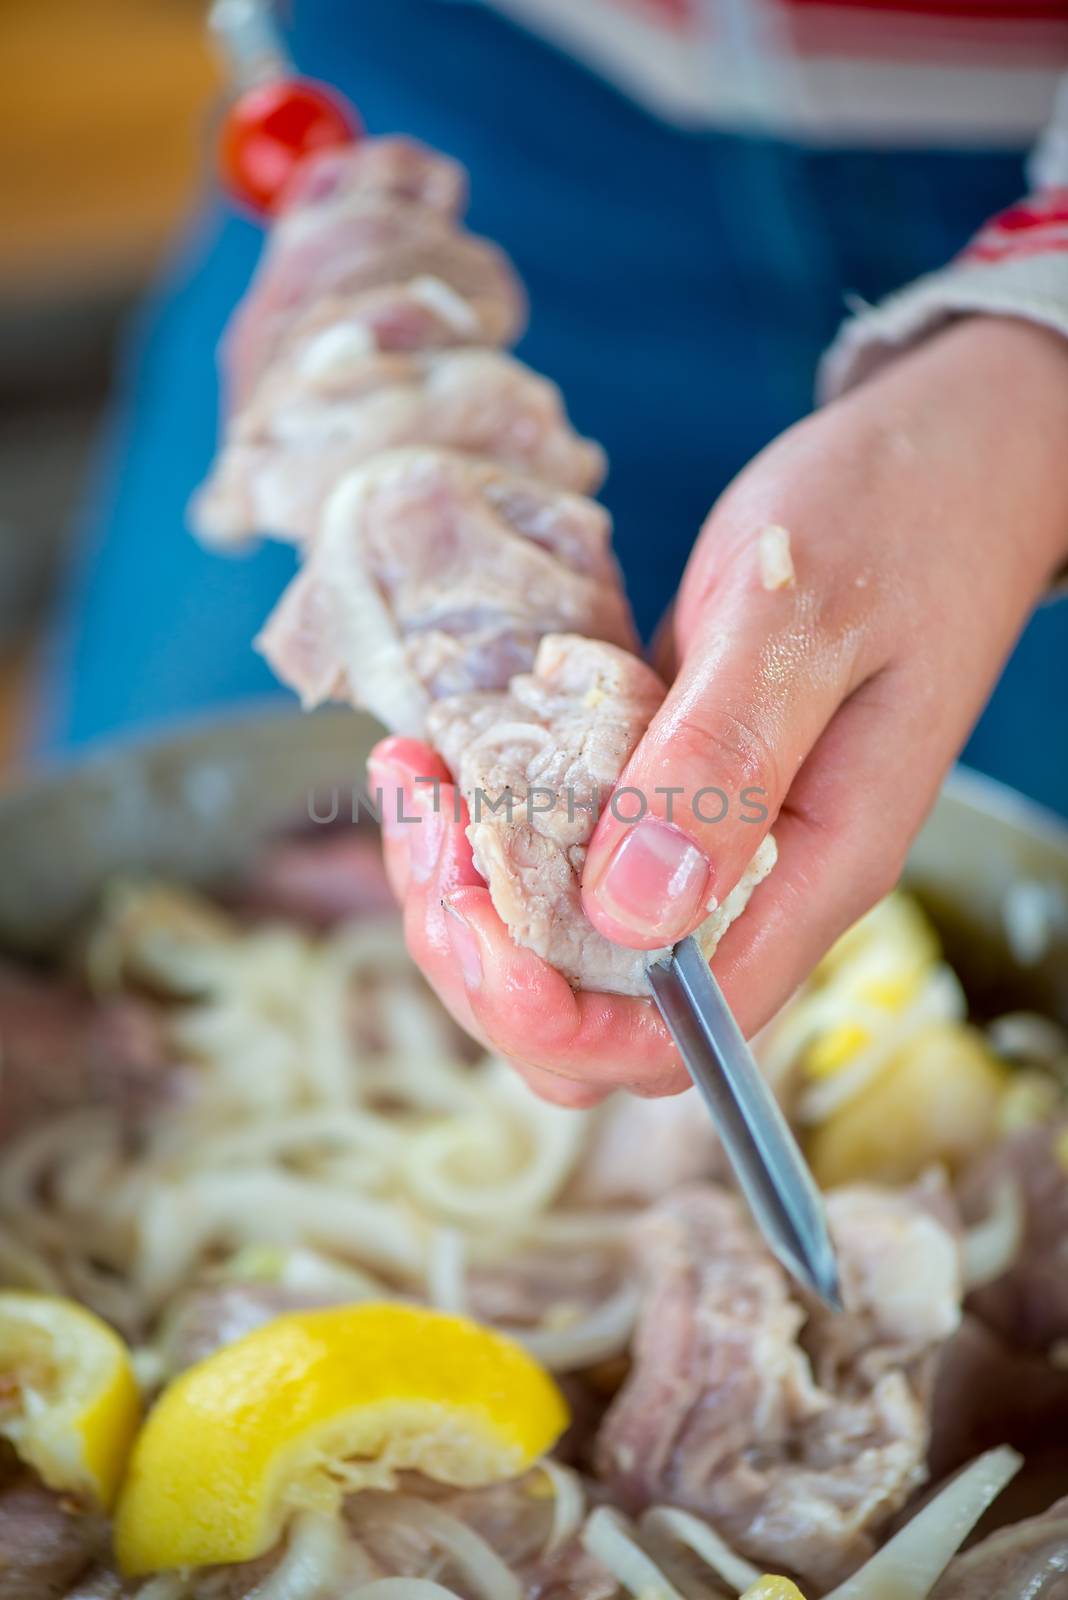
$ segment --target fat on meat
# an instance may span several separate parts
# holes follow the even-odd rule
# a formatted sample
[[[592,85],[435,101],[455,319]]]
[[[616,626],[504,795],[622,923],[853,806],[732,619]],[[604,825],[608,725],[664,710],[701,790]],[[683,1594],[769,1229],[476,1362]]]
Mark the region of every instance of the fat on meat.
[[[234,418],[209,479],[191,507],[194,528],[207,542],[232,545],[260,532],[303,542],[313,539],[326,501],[344,474],[383,451],[415,445],[440,446],[492,460],[561,488],[587,494],[597,488],[605,472],[603,452],[570,428],[557,386],[496,349],[465,349],[419,353],[367,354],[349,330],[334,326],[269,368],[246,406]]]
[[[459,695],[441,700],[431,708],[427,727],[467,799],[470,821],[467,830],[477,868],[488,883],[495,907],[518,944],[534,950],[577,985],[592,990],[637,995],[647,993],[646,966],[666,951],[637,951],[606,940],[587,919],[581,904],[581,874],[593,828],[628,759],[665,696],[665,686],[649,666],[628,651],[589,637],[550,634],[541,640],[531,673],[514,676],[506,692]],[[742,880],[722,906],[715,906],[697,936],[708,955],[775,860],[771,838],[761,844]]]
[[[938,1351],[959,1324],[960,1289],[959,1242],[926,1193],[849,1188],[828,1195],[829,1224],[838,1249],[846,1313],[834,1315],[799,1299],[734,1194],[706,1185],[670,1195],[635,1225],[636,1251],[645,1286],[629,1377],[606,1415],[596,1447],[596,1465],[613,1498],[632,1509],[663,1502],[702,1514],[737,1548],[767,1570],[792,1572],[819,1592],[839,1581],[870,1555],[883,1528],[925,1478],[931,1389]]]
[[[252,286],[234,316],[224,338],[223,355],[231,406],[239,409],[305,313],[332,297],[344,300],[347,321],[363,328],[380,348],[392,348],[390,333],[405,326],[404,304],[417,309],[420,299],[468,307],[471,343],[506,344],[517,338],[525,319],[525,297],[512,268],[500,248],[465,231],[455,220],[467,193],[462,171],[451,161],[407,140],[362,141],[350,150],[322,158],[295,187],[270,235]],[[456,315],[438,310],[438,326],[456,325]]]
[[[444,450],[427,448],[385,453],[343,479],[328,502],[322,525],[300,573],[290,584],[256,643],[280,678],[299,692],[306,708],[334,698],[365,707],[395,732],[425,737],[431,701],[466,691],[504,689],[513,675],[529,668],[543,634],[570,629],[628,645],[634,642],[633,628],[610,544],[610,519],[598,504],[494,465]]]

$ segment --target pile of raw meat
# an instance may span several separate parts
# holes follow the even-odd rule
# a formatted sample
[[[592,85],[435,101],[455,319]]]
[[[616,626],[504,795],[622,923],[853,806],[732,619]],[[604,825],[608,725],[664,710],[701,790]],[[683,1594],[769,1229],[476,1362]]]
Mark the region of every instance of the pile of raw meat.
[[[580,876],[597,814],[667,691],[642,660],[610,542],[610,517],[589,495],[604,476],[603,452],[572,430],[556,387],[503,352],[525,322],[523,292],[502,253],[461,226],[465,179],[455,163],[401,139],[383,139],[323,156],[305,170],[270,238],[262,266],[226,340],[231,415],[215,470],[194,502],[193,521],[203,540],[224,547],[263,533],[298,543],[304,565],[262,631],[258,647],[308,708],[331,698],[367,708],[394,732],[433,740],[466,797],[484,796],[469,830],[476,863],[513,938],[546,958],[579,987],[643,994],[648,954],[612,945],[587,922],[580,903]],[[708,953],[775,860],[774,842],[767,838],[728,903],[713,907],[700,936]]]

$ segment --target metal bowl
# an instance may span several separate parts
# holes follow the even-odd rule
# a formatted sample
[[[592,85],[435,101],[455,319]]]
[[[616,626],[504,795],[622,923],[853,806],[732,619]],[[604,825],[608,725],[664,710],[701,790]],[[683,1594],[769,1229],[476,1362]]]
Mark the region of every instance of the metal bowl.
[[[234,884],[270,836],[351,819],[363,785],[366,756],[381,730],[369,717],[337,709],[309,717],[276,711],[208,725],[152,742],[117,746],[37,777],[0,796],[0,946],[15,954],[46,956],[60,948],[92,905],[103,883],[118,873],[151,872],[201,886]],[[978,1015],[1027,1006],[1068,1021],[1068,828],[1012,791],[960,769],[949,780],[910,857],[906,880],[932,914]]]

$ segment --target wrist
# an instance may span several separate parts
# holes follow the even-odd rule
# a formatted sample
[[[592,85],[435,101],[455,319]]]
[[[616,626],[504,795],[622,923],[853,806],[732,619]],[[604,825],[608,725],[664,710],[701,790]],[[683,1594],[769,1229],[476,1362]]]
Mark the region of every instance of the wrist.
[[[965,424],[974,426],[974,463],[977,474],[995,473],[1019,493],[1020,520],[1008,531],[1019,541],[1021,557],[1027,550],[1034,558],[1040,588],[1068,563],[1068,339],[1056,331],[1018,317],[981,314],[962,318],[930,342],[932,358],[943,361],[949,390],[945,401],[962,408]],[[925,347],[912,353],[917,362]]]
[[[828,407],[831,414],[840,408],[869,440],[873,459],[907,468],[925,482],[928,507],[944,506],[941,537],[962,541],[961,553],[992,561],[1010,581],[1021,605],[1032,606],[1068,561],[1068,338],[1018,317],[979,314],[963,317],[906,352]]]

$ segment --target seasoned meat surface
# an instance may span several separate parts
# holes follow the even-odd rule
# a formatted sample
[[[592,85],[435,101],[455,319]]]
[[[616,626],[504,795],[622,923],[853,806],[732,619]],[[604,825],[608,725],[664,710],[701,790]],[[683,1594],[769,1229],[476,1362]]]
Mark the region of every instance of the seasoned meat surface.
[[[603,476],[603,456],[598,447],[576,435],[568,423],[557,387],[497,350],[465,349],[419,353],[368,353],[349,328],[333,326],[271,365],[233,422],[209,480],[197,497],[193,515],[198,533],[212,541],[241,541],[257,531],[306,542],[315,536],[325,502],[343,475],[384,450],[419,445],[440,446],[493,460],[563,488],[585,493],[595,490]]]
[[[629,646],[633,630],[609,543],[609,517],[597,504],[495,466],[438,449],[388,452],[344,479],[329,501],[322,527],[299,576],[293,580],[259,638],[259,646],[278,675],[299,691],[307,707],[333,697],[366,707],[395,732],[424,736],[430,703],[449,694],[505,688],[513,675],[530,667],[542,635],[569,628]]]
[[[496,910],[518,943],[533,950],[583,988],[628,994],[646,994],[646,966],[665,952],[638,951],[612,943],[595,930],[581,907],[581,875],[592,830],[628,759],[664,697],[665,685],[639,657],[597,639],[550,634],[541,641],[531,673],[514,676],[506,692],[460,694],[435,703],[428,718],[429,734],[457,778],[471,818],[468,830],[476,866],[488,883]],[[775,857],[766,840],[744,883],[697,935],[709,952]]]

